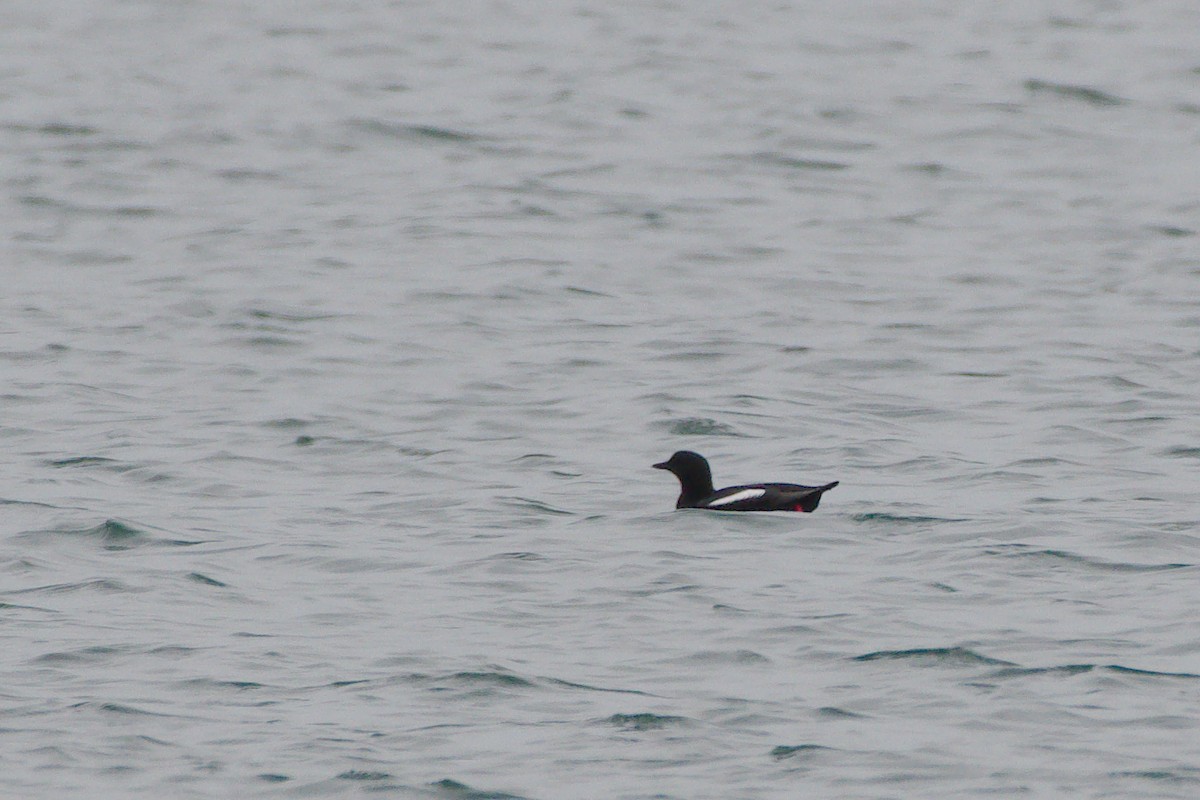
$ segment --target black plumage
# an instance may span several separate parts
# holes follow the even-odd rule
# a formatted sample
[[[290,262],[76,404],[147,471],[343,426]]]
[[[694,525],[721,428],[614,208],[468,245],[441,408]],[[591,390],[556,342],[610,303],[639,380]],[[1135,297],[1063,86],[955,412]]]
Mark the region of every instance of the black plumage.
[[[714,489],[709,464],[703,456],[691,451],[677,451],[667,461],[652,465],[656,468],[670,471],[680,480],[681,492],[676,504],[676,509],[693,508],[726,511],[784,511],[811,512],[818,507],[822,494],[838,485],[838,480],[818,487],[784,483],[766,483],[731,486],[718,490]]]

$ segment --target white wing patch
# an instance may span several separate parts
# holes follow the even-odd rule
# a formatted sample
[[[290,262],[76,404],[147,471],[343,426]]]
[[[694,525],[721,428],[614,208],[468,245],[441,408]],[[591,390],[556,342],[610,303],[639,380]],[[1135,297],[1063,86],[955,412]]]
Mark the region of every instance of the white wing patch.
[[[722,498],[709,502],[706,507],[711,508],[736,503],[742,501],[754,499],[761,497],[766,493],[766,490],[761,488],[753,488],[743,490]]]

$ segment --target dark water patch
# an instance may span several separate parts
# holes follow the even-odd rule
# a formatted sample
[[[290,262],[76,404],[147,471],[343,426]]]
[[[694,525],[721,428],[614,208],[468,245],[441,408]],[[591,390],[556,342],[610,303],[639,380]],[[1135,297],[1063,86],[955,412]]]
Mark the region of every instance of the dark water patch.
[[[1071,466],[1080,466],[1079,462],[1069,460],[1055,457],[1034,457],[1021,459],[1011,462],[1005,466],[1009,468],[1020,467],[1031,467],[1054,466],[1064,465]]]
[[[955,170],[940,162],[923,162],[921,163],[910,164],[903,167],[906,171],[926,174],[933,176],[942,176]]]
[[[772,748],[769,754],[772,759],[779,760],[813,757],[823,751],[831,751],[836,749],[825,746],[813,744],[802,744],[798,745],[782,745]]]
[[[617,693],[653,697],[658,697],[651,693],[639,690],[601,687],[569,681],[563,679],[551,678],[542,678],[547,684],[566,688],[607,693]]]
[[[251,681],[242,681],[220,680],[205,678],[197,678],[180,681],[178,685],[190,691],[210,689],[243,691],[256,690],[266,688],[264,684]]]
[[[337,779],[360,781],[377,781],[390,779],[394,776],[386,772],[376,771],[347,770],[337,775]]]
[[[679,436],[742,436],[732,426],[707,418],[683,418],[676,420],[660,423],[660,427],[665,427],[669,434]]]
[[[753,155],[753,160],[758,163],[787,168],[793,170],[830,171],[839,171],[847,169],[852,165],[843,162],[797,157],[775,152],[760,152]]]
[[[652,586],[644,589],[631,590],[626,593],[633,597],[652,597],[666,594],[684,592],[693,592],[703,589],[699,584],[678,584],[668,580],[659,580],[654,582]]]
[[[197,572],[192,572],[187,574],[187,579],[200,584],[215,587],[224,588],[228,586],[226,583]]]
[[[547,561],[547,558],[536,553],[520,551],[495,554],[484,560],[496,560],[507,561],[511,560],[524,561]]]
[[[92,579],[83,581],[48,585],[19,590],[13,593],[31,593],[64,594],[88,591],[94,591],[104,593],[132,593],[146,591],[142,589],[135,589],[119,581],[108,579]]]
[[[821,363],[822,369],[831,372],[854,374],[862,373],[872,375],[879,373],[908,372],[924,374],[930,371],[929,363],[913,358],[874,359],[870,358],[831,358]],[[922,407],[918,406],[904,407],[878,402],[875,406],[874,414],[884,418],[897,418],[901,419],[942,415],[947,413],[944,408]],[[863,300],[853,303],[857,305],[872,305],[870,301]]]
[[[716,350],[694,350],[674,352],[656,358],[656,360],[679,362],[710,361],[714,361],[727,358],[730,354]],[[692,257],[698,259],[704,257],[699,255],[693,255]],[[712,260],[721,260],[714,257],[708,257]]]
[[[293,440],[293,444],[298,447],[307,447],[315,444],[316,440],[313,436],[307,435],[300,435]]]
[[[159,656],[187,656],[199,652],[199,648],[176,645],[163,645],[147,651],[149,654]]]
[[[408,457],[417,458],[427,458],[444,453],[449,452],[446,450],[434,450],[411,445],[396,445],[395,450],[400,454]]]
[[[277,418],[260,422],[260,426],[271,429],[292,430],[306,428],[313,424],[313,421],[294,417]]]
[[[1112,665],[1107,665],[1103,668],[1108,671],[1120,674],[1144,677],[1182,679],[1200,679],[1200,674],[1188,673],[1182,673],[1148,670],[1133,668],[1114,664]]]
[[[1078,100],[1097,107],[1109,107],[1123,105],[1128,101],[1115,95],[1090,87],[1052,82],[1035,79],[1031,79],[1024,82],[1025,88],[1033,94],[1048,94],[1071,100]]]
[[[711,606],[714,611],[737,615],[744,615],[752,613],[747,609],[741,608],[727,604],[718,603]]]
[[[772,661],[767,657],[754,651],[746,649],[738,649],[731,651],[701,651],[687,656],[684,660],[695,663],[749,665],[768,664]]]
[[[395,124],[374,120],[365,119],[351,121],[349,126],[366,133],[409,141],[420,141],[440,143],[472,143],[485,141],[485,137],[470,132],[432,125],[416,124]]]
[[[1181,458],[1200,459],[1200,446],[1174,446],[1163,451],[1163,455],[1176,458]]]
[[[53,509],[58,507],[50,504],[36,501],[19,500],[8,498],[0,498],[0,506],[10,505],[19,506],[27,506],[37,508]]]
[[[441,794],[459,800],[527,800],[520,796],[498,791],[476,789],[468,785],[446,778],[428,785]]]
[[[720,560],[720,557],[711,555],[703,555],[691,553],[683,553],[672,550],[658,550],[651,553],[654,557],[669,561],[687,562],[700,561],[715,561]]]
[[[0,610],[22,610],[35,611],[45,613],[56,613],[53,609],[28,605],[0,602]]]
[[[1127,562],[1112,562],[1081,555],[1064,550],[1035,547],[1019,543],[990,545],[984,547],[984,552],[989,555],[1026,558],[1069,564],[1107,572],[1126,573],[1136,573],[1155,572],[1189,568],[1193,564],[1181,563],[1143,564]]]
[[[36,132],[51,136],[66,137],[88,137],[93,136],[99,133],[99,129],[88,125],[67,123],[63,122],[47,123],[35,128]]]
[[[604,720],[605,723],[628,731],[644,731],[657,730],[686,725],[691,722],[688,718],[680,716],[662,715],[647,712],[630,714],[614,714]]]
[[[133,526],[114,519],[110,519],[95,527],[81,531],[81,535],[99,538],[107,543],[117,544],[132,543],[147,536],[146,532]]]
[[[118,463],[115,459],[95,456],[81,456],[55,460],[49,460],[44,463],[48,466],[57,468],[101,466]]]
[[[115,216],[138,218],[149,218],[163,213],[161,209],[147,206],[118,206],[103,210],[106,212]]]
[[[1181,770],[1143,770],[1121,771],[1109,773],[1110,778],[1126,778],[1151,781],[1157,783],[1184,784],[1193,784],[1200,783],[1200,771],[1195,768],[1185,768]]]
[[[83,266],[93,266],[114,265],[130,263],[134,260],[132,256],[124,253],[115,253],[96,250],[77,250],[63,254],[63,260],[68,263]]]
[[[537,688],[537,684],[533,681],[506,671],[498,670],[481,670],[477,671],[464,671],[439,675],[416,673],[405,676],[400,680],[425,686],[432,692],[465,692],[469,695],[484,697],[496,696],[499,691]]]
[[[232,340],[234,344],[251,348],[263,350],[278,350],[294,348],[303,346],[303,342],[297,339],[279,336],[258,335]]]
[[[862,714],[831,706],[827,706],[816,709],[817,715],[828,719],[858,719],[867,718],[867,715]]]
[[[47,653],[33,659],[33,663],[46,664],[75,664],[102,663],[110,660],[115,656],[125,655],[130,652],[128,648],[105,646],[94,646],[70,651]]]
[[[290,776],[277,773],[260,773],[255,777],[259,780],[270,783],[281,783],[291,780]]]
[[[1147,228],[1152,231],[1168,237],[1175,238],[1190,237],[1196,235],[1196,231],[1192,229],[1166,225],[1152,225]]]
[[[501,498],[501,502],[505,505],[524,510],[534,511],[541,515],[560,516],[575,516],[575,512],[560,509],[538,500],[516,496]]]
[[[591,297],[612,298],[616,296],[599,290],[569,285],[564,287],[564,291],[574,294]]]
[[[192,546],[205,543],[203,541],[163,538],[154,536],[147,530],[117,519],[110,519],[98,525],[88,528],[59,528],[29,531],[26,535],[37,537],[47,535],[54,536],[79,537],[99,542],[107,551],[122,551],[145,545],[166,546]]]
[[[282,173],[276,171],[250,168],[230,168],[215,171],[217,177],[233,182],[266,181],[277,181],[284,177]]]
[[[1007,667],[990,673],[988,677],[996,679],[1003,679],[1044,676],[1055,677],[1069,677],[1090,672],[1097,668],[1092,664],[1071,664],[1055,666],[1029,668],[1017,666]]]
[[[342,315],[325,312],[285,311],[281,310],[260,308],[246,309],[246,314],[252,318],[264,320],[274,320],[293,323],[307,322],[340,318]]]
[[[67,706],[72,709],[94,709],[103,713],[124,716],[171,717],[176,715],[147,711],[130,705],[109,702],[99,703],[92,701],[87,701]]]
[[[882,660],[893,660],[912,661],[922,665],[937,666],[1018,666],[1014,663],[982,655],[968,648],[960,647],[950,647],[948,648],[918,648],[902,650],[881,650],[854,657],[850,660],[862,662]]]
[[[903,525],[926,525],[944,523],[952,523],[969,522],[967,518],[944,518],[932,516],[895,514],[884,512],[871,512],[852,515],[852,519],[859,522],[896,524]]]
[[[440,141],[461,142],[470,142],[479,141],[482,137],[476,134],[437,126],[422,125],[405,126],[404,130],[412,136]]]

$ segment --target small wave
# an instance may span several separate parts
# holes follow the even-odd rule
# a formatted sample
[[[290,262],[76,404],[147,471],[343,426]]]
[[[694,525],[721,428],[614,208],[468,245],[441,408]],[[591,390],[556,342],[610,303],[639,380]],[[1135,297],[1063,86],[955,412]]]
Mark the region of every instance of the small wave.
[[[982,655],[970,649],[962,647],[950,647],[948,648],[918,648],[902,650],[887,650],[877,651],[854,657],[853,661],[900,660],[910,660],[927,663],[932,665],[963,666],[989,665],[994,666],[1018,666],[1014,663]]]
[[[658,696],[644,691],[629,689],[619,689],[595,686],[554,678],[542,678],[547,684],[568,688],[608,693],[618,693],[653,697]]]
[[[1181,672],[1171,672],[1141,669],[1115,664],[1104,665],[1084,663],[1039,667],[1023,667],[1016,665],[1009,666],[991,673],[988,677],[996,679],[1012,679],[1028,677],[1068,677],[1100,671],[1138,677],[1178,679],[1200,679],[1200,674]]]
[[[1200,679],[1200,674],[1191,673],[1159,671],[1133,668],[1114,664],[1104,666],[1105,670],[1116,673],[1134,676],[1147,677],[1181,679]]]
[[[378,771],[348,770],[337,775],[336,778],[344,780],[367,781],[377,781],[389,779],[393,777],[390,773]]]
[[[209,678],[195,678],[177,682],[178,686],[185,689],[190,693],[198,691],[213,690],[223,691],[232,690],[236,692],[243,692],[266,688],[264,684],[251,681],[218,680]]]
[[[761,152],[754,155],[754,161],[768,165],[782,167],[795,170],[838,171],[848,169],[851,165],[845,162],[798,157],[776,152]]]
[[[517,496],[502,498],[502,502],[511,507],[535,511],[543,514],[559,516],[574,516],[574,512],[558,508],[538,500]]]
[[[799,745],[782,745],[774,747],[769,754],[773,759],[780,760],[812,756],[822,751],[830,751],[836,749],[825,746],[813,744],[803,744]]]
[[[1121,771],[1109,773],[1110,777],[1117,778],[1130,778],[1169,783],[1181,783],[1194,784],[1200,782],[1200,772],[1194,768],[1186,768],[1182,771],[1166,770],[1141,770]]]
[[[325,320],[338,318],[340,315],[323,312],[310,312],[297,309],[291,310],[286,310],[259,308],[248,308],[245,313],[252,318],[266,320],[273,320],[292,323],[299,322],[305,322]]]
[[[45,465],[57,468],[100,466],[119,463],[114,459],[96,456],[79,456],[69,458],[53,460],[47,460]]]
[[[93,579],[84,581],[56,584],[52,584],[19,590],[13,593],[45,593],[50,594],[71,593],[81,591],[94,591],[110,593],[130,593],[144,590],[133,588],[119,581],[108,579]]]
[[[674,726],[685,725],[691,721],[686,717],[669,715],[661,715],[647,712],[630,714],[614,714],[604,720],[605,723],[630,731],[640,731],[657,730]]]
[[[733,664],[738,665],[767,664],[772,662],[769,658],[754,651],[746,649],[739,649],[730,651],[700,651],[687,656],[681,660],[695,663],[712,664]]]
[[[11,130],[31,131],[50,136],[73,137],[88,137],[96,135],[100,132],[98,128],[87,125],[62,122],[49,122],[39,126],[17,125],[5,126]]]
[[[501,553],[491,556],[483,560],[495,560],[506,561],[510,560],[527,561],[548,561],[546,557],[536,553],[524,551],[517,551],[515,552],[509,552]]]
[[[498,689],[523,689],[533,687],[537,684],[530,680],[503,670],[479,670],[477,671],[463,671],[438,675],[432,675],[419,673],[406,676],[406,680],[422,684],[427,684],[432,691],[443,692],[455,690],[467,690],[478,693],[489,693]]]
[[[1056,666],[1027,668],[1018,666],[1013,666],[998,670],[988,677],[999,679],[1038,676],[1058,676],[1069,677],[1090,672],[1096,668],[1094,664],[1070,664]]]
[[[104,522],[88,528],[58,528],[30,531],[25,534],[31,536],[52,535],[75,536],[96,540],[102,543],[105,550],[126,550],[146,544],[173,546],[190,546],[204,543],[199,541],[155,537],[147,529],[116,519],[109,519]]]
[[[176,717],[177,715],[147,711],[133,706],[111,702],[101,703],[86,701],[67,706],[72,709],[94,709],[104,713],[121,715],[136,716],[165,717]]]
[[[100,663],[108,660],[114,656],[123,655],[128,652],[127,649],[107,646],[94,646],[76,650],[46,653],[34,659],[34,663],[52,664]]]
[[[820,716],[830,719],[858,719],[865,718],[866,715],[831,706],[827,706],[817,709],[816,713]]]
[[[201,584],[215,587],[224,588],[228,586],[226,583],[197,572],[192,572],[187,575],[187,579]]]
[[[530,680],[505,672],[482,671],[478,672],[472,671],[465,671],[452,674],[448,677],[454,681],[472,684],[485,684],[512,687],[512,686],[529,687],[534,685]]]
[[[878,522],[911,525],[925,525],[939,523],[953,523],[970,521],[964,518],[945,518],[933,516],[915,515],[905,515],[882,512],[873,512],[851,515],[852,520],[863,522]]]
[[[1190,568],[1192,564],[1174,562],[1155,564],[1141,564],[1129,562],[1111,562],[1063,550],[1044,548],[1037,548],[1020,543],[985,546],[984,552],[990,555],[1042,559],[1069,563],[1109,572],[1124,572],[1131,573],[1154,572]]]
[[[684,418],[663,423],[669,434],[679,436],[741,436],[731,425],[707,418]]]
[[[437,142],[468,143],[482,141],[483,137],[474,133],[437,126],[421,124],[396,124],[370,119],[352,120],[350,126],[367,133],[405,140],[424,140]]]
[[[83,535],[97,537],[107,542],[121,542],[140,538],[146,535],[145,531],[115,519],[110,519],[97,526],[79,532]]]
[[[1085,86],[1064,84],[1034,79],[1025,81],[1025,88],[1035,94],[1051,94],[1067,99],[1080,100],[1094,106],[1107,107],[1122,105],[1128,101],[1117,96],[1101,90]]]
[[[458,800],[526,800],[523,797],[503,792],[477,789],[452,779],[446,778],[428,785],[443,794]]]

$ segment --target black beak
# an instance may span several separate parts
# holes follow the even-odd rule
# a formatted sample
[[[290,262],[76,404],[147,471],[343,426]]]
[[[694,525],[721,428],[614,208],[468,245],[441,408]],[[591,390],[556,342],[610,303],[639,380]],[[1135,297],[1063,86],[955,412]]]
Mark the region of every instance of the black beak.
[[[668,470],[669,466],[667,462],[660,462],[651,466],[656,469],[661,469]]]

